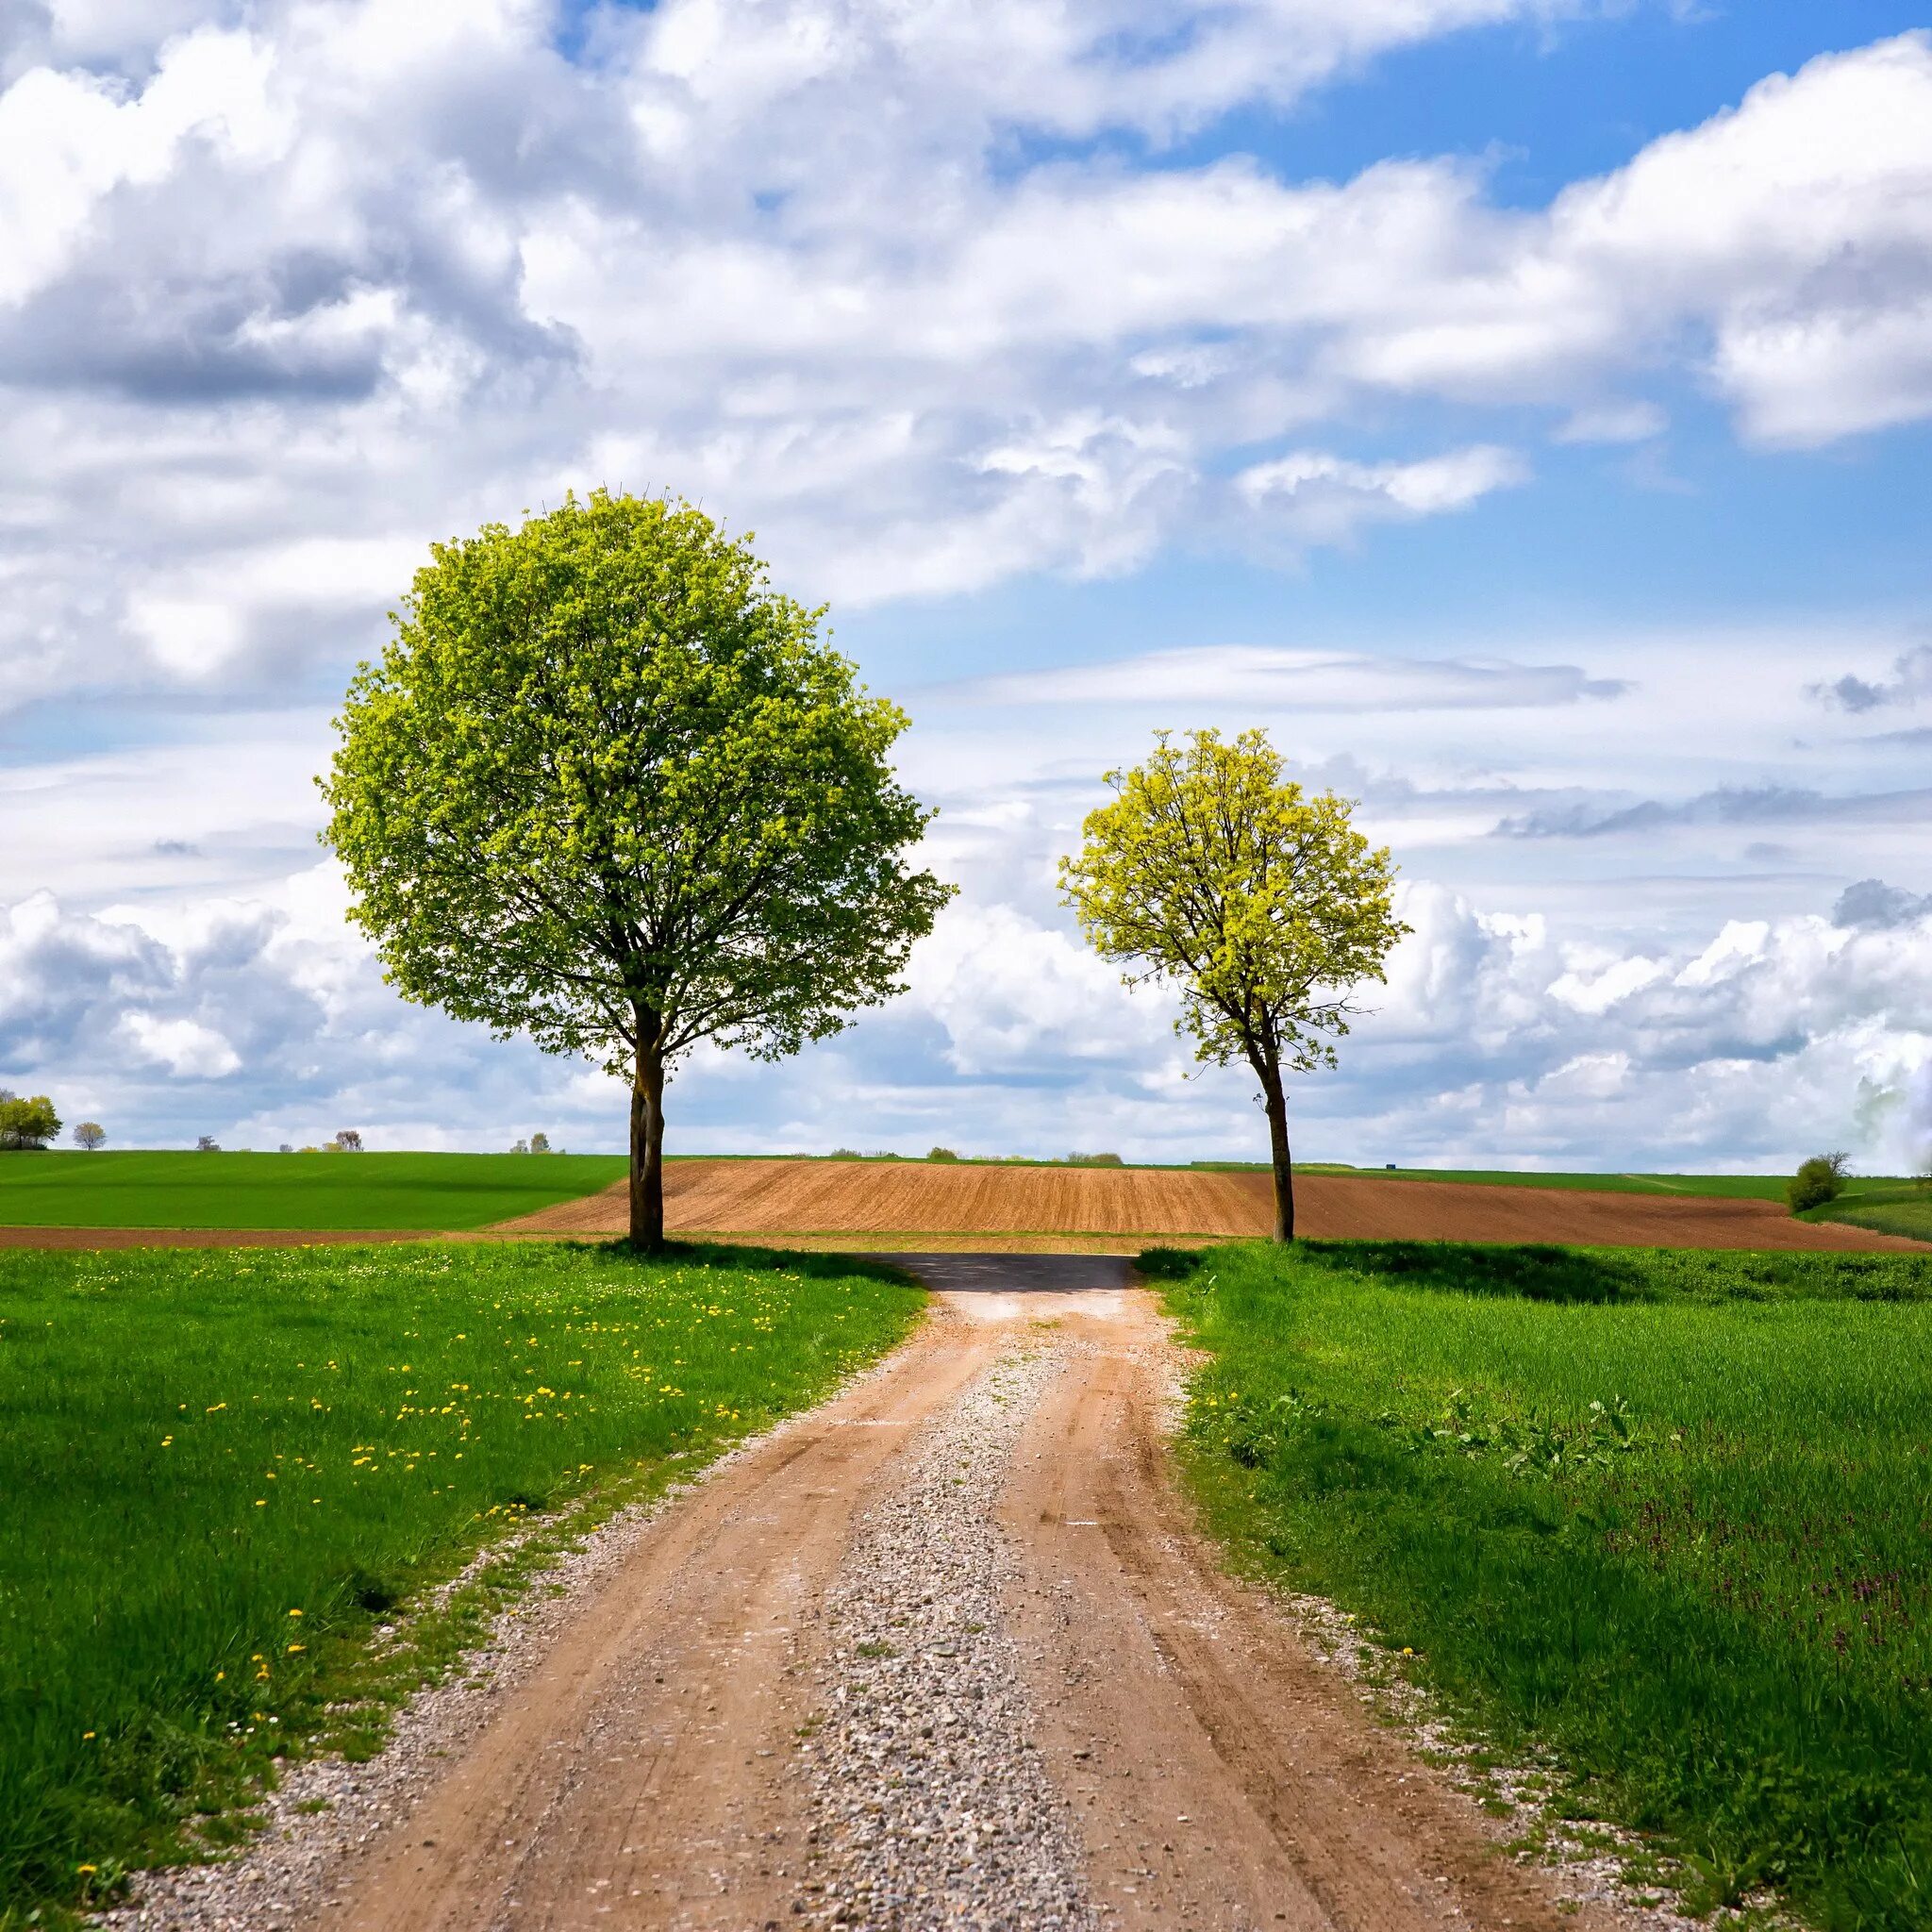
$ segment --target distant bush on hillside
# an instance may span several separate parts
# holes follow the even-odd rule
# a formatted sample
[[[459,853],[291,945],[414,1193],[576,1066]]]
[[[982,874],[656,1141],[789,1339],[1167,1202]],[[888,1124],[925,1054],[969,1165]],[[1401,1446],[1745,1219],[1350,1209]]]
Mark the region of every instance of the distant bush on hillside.
[[[957,1163],[960,1158],[959,1155],[954,1150],[941,1146],[933,1146],[928,1153],[925,1159],[932,1162],[950,1162]]]
[[[1112,1152],[1076,1153],[1067,1156],[1067,1164],[1084,1167],[1119,1167],[1124,1165],[1122,1155]]]
[[[1829,1202],[1840,1194],[1849,1158],[1843,1153],[1836,1152],[1812,1158],[1803,1162],[1786,1186],[1787,1200],[1792,1213],[1797,1214]]]

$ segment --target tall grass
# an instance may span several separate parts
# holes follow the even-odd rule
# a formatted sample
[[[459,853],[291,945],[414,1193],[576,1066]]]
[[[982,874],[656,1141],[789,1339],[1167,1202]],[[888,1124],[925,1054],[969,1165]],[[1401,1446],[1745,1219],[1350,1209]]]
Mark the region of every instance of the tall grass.
[[[326,1708],[368,1692],[372,1629],[510,1525],[590,1493],[634,1494],[803,1403],[905,1333],[920,1297],[882,1271],[841,1259],[698,1252],[647,1263],[611,1249],[522,1245],[0,1254],[0,1481],[8,1532],[0,1541],[0,1925],[41,1905],[109,1897],[124,1870],[215,1841],[281,1754],[326,1738],[370,1744],[370,1719]],[[417,1660],[428,1668],[465,1634],[445,1624]]]
[[[1932,1268],[1916,1256],[1703,1254],[1307,1242],[1289,1255],[1248,1244],[1170,1265],[1173,1304],[1214,1358],[1192,1391],[1190,1463],[1213,1520],[1259,1567],[1365,1615],[1446,1698],[1507,1742],[1547,1745],[1590,1807],[1660,1837],[1690,1858],[1692,1903],[1736,1900],[1759,1885],[1779,1888],[1821,1926],[1904,1931],[1932,1924]]]

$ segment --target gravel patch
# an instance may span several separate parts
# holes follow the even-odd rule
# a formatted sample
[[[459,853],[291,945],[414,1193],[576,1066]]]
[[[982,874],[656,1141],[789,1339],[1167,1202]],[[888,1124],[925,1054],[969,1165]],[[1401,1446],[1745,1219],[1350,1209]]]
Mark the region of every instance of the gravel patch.
[[[858,1520],[848,1558],[825,1603],[828,1652],[814,1703],[822,1717],[799,1754],[814,1817],[805,1889],[791,1909],[805,1924],[915,1932],[930,1927],[1026,1928],[1026,1932],[1084,1932],[1102,1924],[1087,1899],[1074,1827],[1030,1740],[1033,1717],[1014,1644],[1002,1626],[999,1602],[1012,1561],[993,1514],[1019,1433],[1062,1364],[1057,1353],[1041,1350],[1002,1360],[933,1424],[902,1481]]]

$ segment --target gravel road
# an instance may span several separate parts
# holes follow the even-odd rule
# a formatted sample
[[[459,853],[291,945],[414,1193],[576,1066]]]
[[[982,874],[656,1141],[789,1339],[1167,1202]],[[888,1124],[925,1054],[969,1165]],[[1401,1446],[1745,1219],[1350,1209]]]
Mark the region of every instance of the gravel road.
[[[1345,1672],[1321,1657],[1276,1604],[1225,1578],[1170,1483],[1165,1445],[1178,1366],[1154,1305],[1106,1257],[929,1256],[905,1258],[940,1292],[919,1335],[835,1401],[746,1446],[654,1515],[615,1524],[564,1574],[565,1595],[531,1610],[471,1679],[491,1689],[438,1692],[405,1719],[397,1748],[371,1767],[305,1769],[294,1787],[340,1805],[314,1820],[283,1805],[273,1835],[232,1867],[158,1883],[121,1922],[147,1932],[590,1932],[590,1927],[755,1932],[793,1925],[891,1928],[1251,1927],[1620,1932],[1673,1923],[1623,1906],[1607,1888],[1503,1857],[1505,1831],[1374,1717]]]

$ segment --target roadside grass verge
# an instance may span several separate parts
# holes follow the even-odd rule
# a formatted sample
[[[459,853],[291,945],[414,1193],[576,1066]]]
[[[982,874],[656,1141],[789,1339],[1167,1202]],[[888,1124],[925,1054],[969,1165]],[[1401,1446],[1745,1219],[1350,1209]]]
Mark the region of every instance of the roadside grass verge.
[[[334,1746],[365,1757],[381,1741],[390,1710],[480,1634],[491,1610],[559,1540],[708,1461],[725,1445],[813,1401],[907,1333],[923,1297],[889,1271],[849,1260],[693,1246],[648,1262],[616,1247],[517,1243],[206,1251],[0,1252],[0,1479],[8,1532],[0,1541],[0,1927],[49,1923],[118,1895],[130,1870],[195,1856],[246,1832],[249,1801],[274,1779],[275,1758]],[[433,1591],[506,1539],[519,1546],[437,1607]]]
[[[146,1151],[0,1154],[0,1225],[18,1226],[456,1231],[471,1229],[582,1197],[623,1177],[628,1166],[623,1156],[532,1156],[431,1153],[271,1154]]]
[[[1356,1612],[1409,1671],[1504,1750],[1549,1753],[1571,1811],[1635,1827],[1686,1861],[1688,1902],[1698,1909],[1772,1888],[1820,1926],[1904,1932],[1932,1924],[1932,1266],[1914,1255],[1778,1254],[1305,1241],[1288,1255],[1252,1242],[1194,1256],[1158,1250],[1143,1262],[1210,1361],[1191,1387],[1184,1458],[1209,1522],[1249,1568]]]

